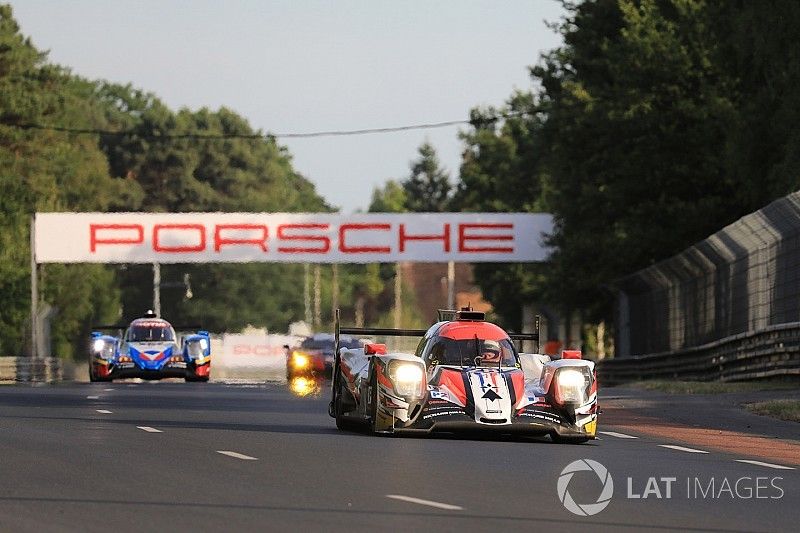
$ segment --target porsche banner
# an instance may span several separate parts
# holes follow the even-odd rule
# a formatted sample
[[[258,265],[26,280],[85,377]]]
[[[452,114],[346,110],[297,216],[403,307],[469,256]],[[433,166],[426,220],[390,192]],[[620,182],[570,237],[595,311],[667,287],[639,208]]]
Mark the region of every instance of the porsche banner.
[[[35,262],[40,263],[136,263],[289,262],[332,263],[417,262],[530,262],[546,260],[548,253],[542,242],[544,236],[552,231],[552,218],[549,214],[507,213],[414,213],[392,214],[376,213],[347,215],[324,213],[38,213],[35,217]]]

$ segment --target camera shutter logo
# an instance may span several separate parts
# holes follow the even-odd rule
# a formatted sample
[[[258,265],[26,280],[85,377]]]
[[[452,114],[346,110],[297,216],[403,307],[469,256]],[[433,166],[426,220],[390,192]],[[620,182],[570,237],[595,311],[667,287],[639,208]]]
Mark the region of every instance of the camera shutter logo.
[[[597,514],[607,507],[610,502],[613,495],[613,480],[606,467],[596,461],[589,459],[581,459],[572,462],[563,469],[559,477],[557,484],[557,490],[559,498],[565,508],[574,514],[581,516],[591,516]],[[574,474],[581,471],[591,471],[596,474],[603,486],[602,490],[595,503],[578,504],[574,500],[568,490],[569,484]]]

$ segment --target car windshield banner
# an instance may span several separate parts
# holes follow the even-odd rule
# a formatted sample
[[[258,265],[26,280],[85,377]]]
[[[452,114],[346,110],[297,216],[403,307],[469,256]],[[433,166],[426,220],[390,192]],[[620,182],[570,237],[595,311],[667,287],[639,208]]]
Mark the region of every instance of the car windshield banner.
[[[280,262],[342,263],[411,262],[532,262],[545,260],[548,254],[542,238],[552,232],[552,216],[547,214],[509,213],[376,213],[347,215],[323,213],[37,213],[35,219],[35,259],[37,263],[216,263]]]

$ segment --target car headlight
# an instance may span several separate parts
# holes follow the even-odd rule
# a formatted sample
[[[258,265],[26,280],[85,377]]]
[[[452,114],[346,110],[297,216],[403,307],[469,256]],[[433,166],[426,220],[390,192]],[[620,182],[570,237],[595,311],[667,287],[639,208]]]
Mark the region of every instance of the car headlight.
[[[194,358],[198,358],[204,355],[203,339],[201,340],[197,340],[191,341],[187,343],[187,352],[190,357]]]
[[[113,343],[110,343],[102,339],[95,339],[92,344],[92,350],[95,356],[100,358],[107,359],[112,359],[114,355],[115,347]]]
[[[203,351],[207,350],[208,348],[208,341],[206,338],[202,338],[200,341],[200,345]]]
[[[407,362],[392,362],[389,368],[389,375],[394,385],[395,391],[402,396],[420,396],[422,389],[421,385],[424,377],[424,372],[421,365]]]
[[[589,379],[582,369],[570,368],[562,368],[557,371],[555,378],[556,383],[556,401],[561,404],[568,403],[575,403],[582,404],[588,401],[587,391],[589,383]]]
[[[307,355],[300,353],[296,352],[292,354],[291,363],[294,369],[300,370],[307,369],[310,365],[310,360]]]

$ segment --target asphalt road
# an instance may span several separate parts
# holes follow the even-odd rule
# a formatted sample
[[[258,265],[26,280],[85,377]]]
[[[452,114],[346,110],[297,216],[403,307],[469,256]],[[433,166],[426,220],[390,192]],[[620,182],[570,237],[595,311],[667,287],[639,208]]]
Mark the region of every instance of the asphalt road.
[[[327,395],[297,397],[283,385],[152,383],[120,383],[106,384],[64,384],[41,386],[0,386],[0,531],[237,531],[241,530],[366,531],[382,530],[483,531],[510,528],[528,530],[611,530],[796,531],[800,518],[800,469],[783,469],[759,456],[690,448],[663,448],[677,443],[661,437],[638,433],[629,427],[585,445],[555,445],[546,439],[536,440],[378,437],[338,431],[326,412]],[[581,458],[604,464],[614,481],[613,496],[605,508],[593,516],[577,516],[564,508],[556,487],[563,468]],[[581,471],[564,486],[577,504],[595,503],[603,486],[592,471]],[[600,431],[614,432],[615,427],[602,425]],[[757,460],[764,464],[743,463],[739,460]]]

